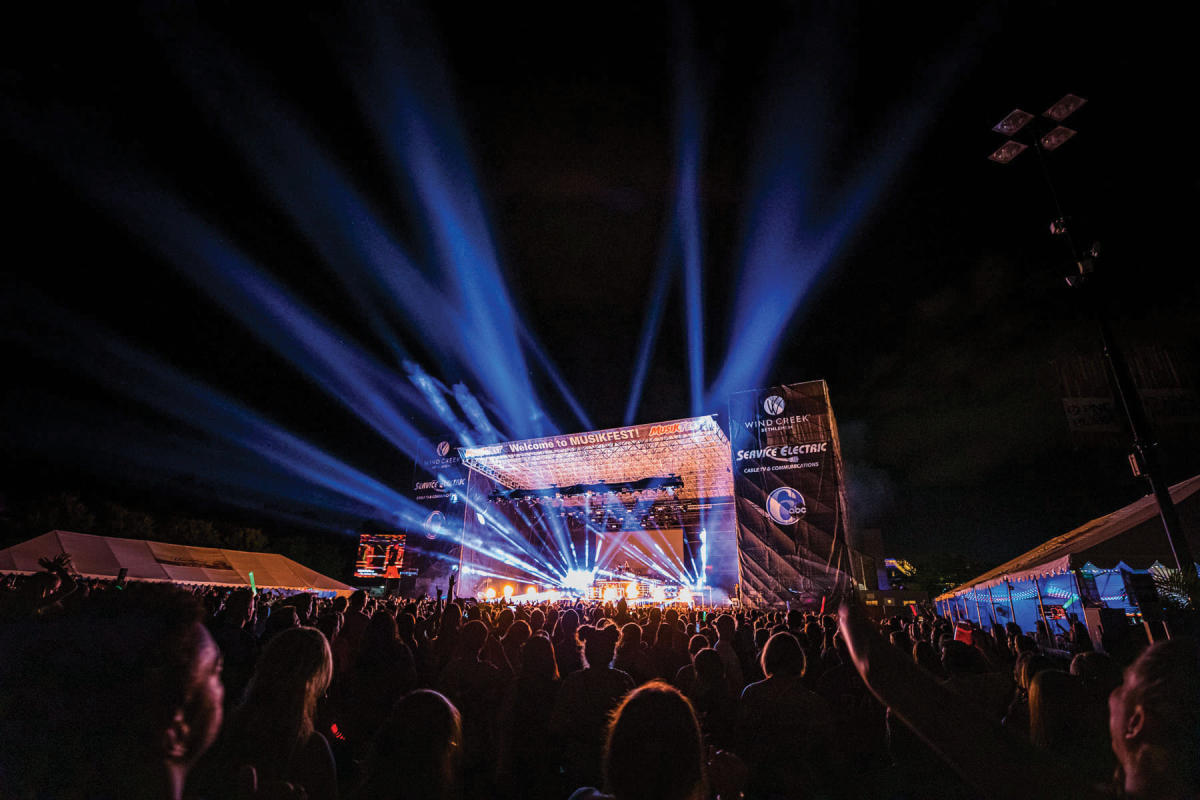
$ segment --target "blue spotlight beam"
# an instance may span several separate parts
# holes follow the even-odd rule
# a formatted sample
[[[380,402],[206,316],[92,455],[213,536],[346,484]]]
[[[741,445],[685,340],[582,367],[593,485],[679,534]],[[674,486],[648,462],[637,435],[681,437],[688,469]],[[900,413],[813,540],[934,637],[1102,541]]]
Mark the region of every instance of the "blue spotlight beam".
[[[424,224],[449,283],[450,294],[473,332],[480,380],[504,412],[512,435],[523,438],[551,433],[528,375],[519,336],[519,320],[501,271],[474,172],[456,115],[449,82],[432,44],[435,36],[418,8],[406,7],[397,10],[408,15],[401,26],[380,15],[363,21],[360,42],[368,53],[367,68],[349,76],[352,90],[379,137],[398,187],[407,185],[422,214]]]
[[[841,129],[834,117],[828,86],[837,86],[838,60],[828,53],[828,43],[795,41],[795,35],[784,35],[782,49],[786,54],[773,72],[780,77],[769,96],[750,193],[753,200],[747,216],[729,339],[721,368],[707,390],[706,408],[725,402],[732,393],[762,384],[769,373],[789,323],[813,294],[820,279],[834,263],[851,234],[863,224],[924,134],[939,107],[937,100],[969,71],[962,68],[973,55],[985,22],[980,20],[918,78],[912,97],[898,99],[881,130],[863,139],[882,143],[858,159],[859,169],[841,181],[823,174],[820,167],[833,159],[832,135]],[[809,52],[820,55],[820,64],[797,60]],[[809,24],[810,31],[825,31],[822,26]]]
[[[688,9],[677,3],[673,7],[673,16],[676,21],[674,76],[676,91],[676,153],[675,228],[682,256],[684,304],[691,414],[697,416],[704,412],[704,364],[705,360],[702,265],[702,235],[700,204],[700,182],[699,175],[703,149],[703,107],[696,68],[692,28]]]

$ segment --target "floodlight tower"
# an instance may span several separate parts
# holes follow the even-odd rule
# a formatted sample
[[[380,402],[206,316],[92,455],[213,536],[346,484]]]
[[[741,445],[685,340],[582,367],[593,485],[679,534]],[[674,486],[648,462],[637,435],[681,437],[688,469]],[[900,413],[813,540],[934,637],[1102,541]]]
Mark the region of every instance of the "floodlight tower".
[[[1129,458],[1134,475],[1146,478],[1156,499],[1164,529],[1178,569],[1196,571],[1195,563],[1162,469],[1159,447],[1124,355],[1117,342],[1103,302],[1097,295],[1095,263],[1099,256],[1099,244],[1094,242],[1086,252],[1081,252],[1071,235],[1044,161],[1045,154],[1052,152],[1076,135],[1076,131],[1061,124],[1087,102],[1084,98],[1068,93],[1043,113],[1044,123],[1032,114],[1016,108],[991,129],[1010,138],[987,158],[999,164],[1009,164],[1031,146],[1037,155],[1055,204],[1057,217],[1050,225],[1051,233],[1062,238],[1070,250],[1076,273],[1066,277],[1067,285],[1081,293],[1098,323],[1105,357],[1133,437],[1133,452]]]

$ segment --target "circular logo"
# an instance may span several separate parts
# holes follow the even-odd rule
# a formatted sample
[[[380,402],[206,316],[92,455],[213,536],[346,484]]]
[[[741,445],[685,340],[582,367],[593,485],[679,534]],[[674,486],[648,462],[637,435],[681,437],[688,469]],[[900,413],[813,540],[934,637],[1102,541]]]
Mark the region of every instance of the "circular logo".
[[[437,446],[437,451],[438,455],[442,457],[446,457],[450,450],[450,443],[447,441],[441,441]]]
[[[435,510],[428,515],[425,521],[424,526],[426,530],[426,538],[432,540],[436,539],[442,532],[445,521],[445,515],[440,511]]]
[[[770,518],[779,525],[792,525],[799,521],[807,512],[804,498],[795,488],[785,486],[775,489],[767,498],[766,509]]]
[[[783,398],[777,395],[773,395],[766,398],[763,403],[764,410],[769,414],[774,416],[780,414],[784,409],[785,404]]]

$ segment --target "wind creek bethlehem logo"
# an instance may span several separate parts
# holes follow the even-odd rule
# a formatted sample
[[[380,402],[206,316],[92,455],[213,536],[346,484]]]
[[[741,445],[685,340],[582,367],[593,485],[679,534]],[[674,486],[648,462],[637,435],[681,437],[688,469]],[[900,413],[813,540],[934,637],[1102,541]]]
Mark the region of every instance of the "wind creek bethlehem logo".
[[[442,532],[446,517],[440,510],[435,510],[428,515],[425,521],[424,526],[426,530],[426,538],[433,541]]]
[[[766,412],[772,416],[776,416],[783,412],[785,405],[784,399],[777,395],[773,395],[766,398],[763,403],[763,407]]]
[[[447,441],[441,441],[437,446],[437,452],[439,456],[443,458],[447,456],[450,450],[450,443]]]
[[[767,497],[766,508],[769,517],[779,525],[788,526],[795,524],[806,514],[807,510],[804,499],[800,492],[791,487],[785,486],[776,489]]]

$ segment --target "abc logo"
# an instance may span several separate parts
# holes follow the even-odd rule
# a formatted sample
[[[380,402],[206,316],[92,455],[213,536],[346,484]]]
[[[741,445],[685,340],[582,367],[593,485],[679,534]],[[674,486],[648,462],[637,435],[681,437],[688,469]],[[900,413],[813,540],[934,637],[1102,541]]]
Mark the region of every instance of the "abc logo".
[[[442,533],[444,524],[446,520],[445,515],[440,511],[435,510],[427,516],[424,525],[426,529],[426,538],[432,540],[436,539],[438,535]]]
[[[766,398],[763,403],[764,410],[769,414],[774,416],[779,414],[784,410],[785,404],[783,398],[777,395],[773,395]]]
[[[443,457],[447,456],[450,450],[450,445],[448,441],[441,441],[437,446],[437,452],[439,456]]]
[[[769,517],[779,525],[791,525],[796,523],[806,514],[807,510],[803,496],[794,488],[785,486],[775,489],[767,498],[766,509]]]

